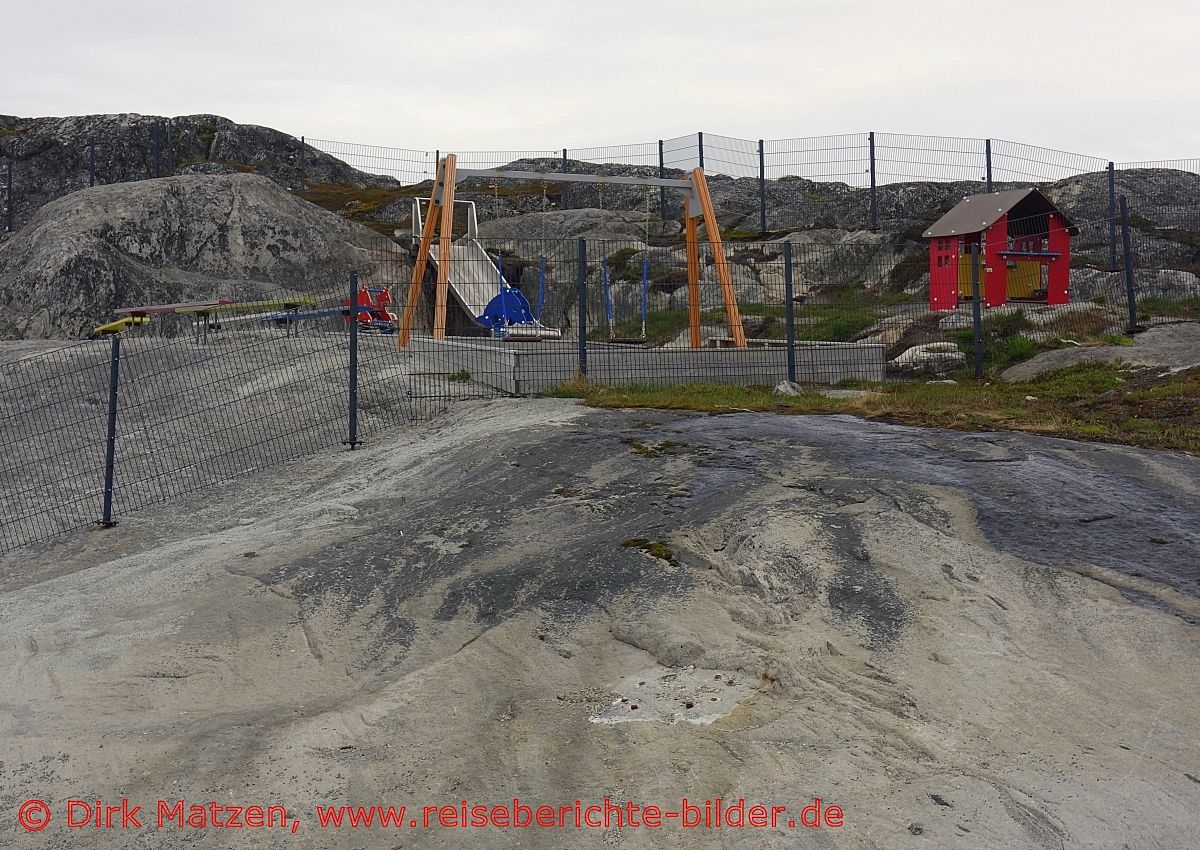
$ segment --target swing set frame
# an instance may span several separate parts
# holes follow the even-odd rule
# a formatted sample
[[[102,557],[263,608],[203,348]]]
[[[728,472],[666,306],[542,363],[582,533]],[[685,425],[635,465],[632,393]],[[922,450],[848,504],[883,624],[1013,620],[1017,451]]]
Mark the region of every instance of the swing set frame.
[[[456,154],[447,154],[439,159],[403,314],[397,334],[398,347],[405,348],[409,344],[412,324],[435,235],[438,241],[438,252],[433,339],[445,339],[446,314],[449,297],[449,280],[455,187],[458,181],[472,177],[565,183],[617,184],[678,189],[685,193],[684,210],[689,318],[689,341],[692,348],[701,348],[701,326],[699,225],[703,223],[712,254],[734,348],[747,348],[747,342],[735,295],[730,271],[705,175],[702,168],[695,168],[681,179],[489,169],[458,169]]]

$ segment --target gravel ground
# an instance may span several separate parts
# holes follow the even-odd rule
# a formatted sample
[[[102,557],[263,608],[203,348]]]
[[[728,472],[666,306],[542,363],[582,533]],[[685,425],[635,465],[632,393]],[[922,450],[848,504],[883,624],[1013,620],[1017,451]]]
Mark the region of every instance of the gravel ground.
[[[965,434],[866,423],[852,418],[591,411],[561,400],[461,404],[437,422],[396,431],[357,451],[321,456],[128,517],[116,529],[87,531],[0,557],[0,845],[18,847],[764,847],[1185,848],[1200,834],[1200,575],[1200,461],[1185,456],[1011,434]],[[815,797],[844,809],[843,827],[602,829],[320,828],[313,806],[348,803],[410,806],[502,802],[517,796],[538,805],[617,798],[678,808],[680,797],[785,805],[793,816]],[[155,800],[285,805],[298,830],[156,827]],[[63,828],[66,799],[128,799],[152,813],[135,832]],[[45,799],[54,816],[46,831],[29,836],[14,820],[21,800]]]

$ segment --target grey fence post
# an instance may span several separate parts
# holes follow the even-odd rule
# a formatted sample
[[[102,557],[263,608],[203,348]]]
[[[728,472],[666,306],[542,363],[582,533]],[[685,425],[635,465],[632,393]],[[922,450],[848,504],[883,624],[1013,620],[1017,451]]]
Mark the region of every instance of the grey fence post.
[[[1128,208],[1126,196],[1122,196],[1119,200],[1123,249],[1123,259],[1128,315],[1128,332],[1132,335],[1137,329],[1137,308],[1134,271],[1134,260],[1132,248]]]
[[[7,163],[6,187],[6,223],[5,227],[6,231],[10,233],[14,231],[15,198],[14,195],[14,174],[13,163],[10,158]]]
[[[96,147],[95,136],[89,138],[88,146],[89,150],[89,186],[94,187],[96,180],[96,170],[95,149]]]
[[[760,139],[758,143],[759,173],[759,181],[760,233],[765,234],[767,230],[766,203],[765,153],[764,140]]]
[[[1117,239],[1116,235],[1117,221],[1117,207],[1115,181],[1115,164],[1110,161],[1107,167],[1107,175],[1109,202],[1108,206],[1109,228],[1109,257],[1110,261],[1109,268],[1115,271],[1117,267]]]
[[[580,237],[577,244],[578,258],[577,266],[578,304],[577,318],[578,330],[578,370],[580,376],[586,378],[587,374],[587,267],[586,238]]]
[[[699,130],[697,134],[698,154],[698,167],[702,169],[704,168],[704,151],[703,132]]]
[[[348,406],[348,437],[345,442],[353,451],[360,442],[358,438],[358,418],[357,414],[358,398],[358,331],[359,327],[358,312],[358,276],[356,270],[349,273],[349,331]]]
[[[871,131],[868,138],[869,146],[870,197],[870,227],[872,231],[878,230],[877,172],[876,167],[875,133]]]
[[[107,417],[105,468],[104,478],[102,516],[98,523],[101,527],[108,528],[116,524],[112,518],[113,491],[115,460],[115,447],[118,395],[121,334],[114,334],[111,338],[110,371]]]
[[[568,156],[568,152],[567,148],[562,148],[562,166],[565,173],[567,168]]]
[[[981,308],[979,243],[973,242],[971,246],[972,311],[974,354],[974,376],[980,379],[983,375],[982,314]]]
[[[783,245],[785,296],[786,342],[787,350],[787,377],[789,381],[795,382],[797,373],[796,369],[794,295],[792,258],[793,250],[791,240],[786,240]]]
[[[305,155],[306,137],[302,135],[300,139],[300,147],[298,167],[301,179],[304,177],[305,159]]]
[[[660,139],[658,142],[658,150],[659,170],[658,175],[660,179],[665,179],[664,141]],[[660,187],[660,219],[665,222],[667,218],[667,213],[665,187]]]
[[[985,139],[985,160],[986,192],[993,192],[993,174],[992,151],[992,139]]]

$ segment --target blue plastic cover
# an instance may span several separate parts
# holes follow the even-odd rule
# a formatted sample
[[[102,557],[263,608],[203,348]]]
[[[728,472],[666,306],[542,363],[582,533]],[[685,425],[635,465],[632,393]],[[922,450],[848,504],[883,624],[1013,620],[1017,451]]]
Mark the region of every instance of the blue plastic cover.
[[[507,286],[489,302],[482,315],[477,318],[478,323],[495,331],[512,325],[533,324],[534,320],[529,302],[525,296],[518,289]]]

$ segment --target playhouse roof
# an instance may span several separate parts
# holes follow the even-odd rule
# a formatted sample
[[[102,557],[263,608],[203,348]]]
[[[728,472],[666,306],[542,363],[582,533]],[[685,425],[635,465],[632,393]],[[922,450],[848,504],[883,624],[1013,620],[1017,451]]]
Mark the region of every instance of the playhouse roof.
[[[966,197],[923,233],[925,239],[977,233],[989,227],[1004,215],[1014,212],[1014,218],[1024,218],[1054,212],[1063,219],[1069,232],[1073,235],[1078,235],[1078,228],[1050,201],[1037,188],[1027,188],[975,195]]]

